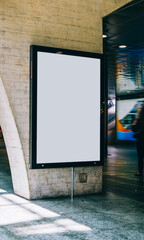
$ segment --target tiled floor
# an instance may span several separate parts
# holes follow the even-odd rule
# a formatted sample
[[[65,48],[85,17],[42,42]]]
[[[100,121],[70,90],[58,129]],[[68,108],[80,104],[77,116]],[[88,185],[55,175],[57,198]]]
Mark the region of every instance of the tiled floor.
[[[107,162],[105,163],[104,170],[104,175],[103,188],[105,192],[110,192],[120,197],[126,197],[130,199],[139,201],[143,203],[144,203],[144,177],[135,177],[134,174],[138,172],[137,167],[137,155],[135,147],[123,147],[118,146],[116,147],[109,147],[108,158]]]
[[[108,159],[105,165],[104,170],[103,193],[101,194],[82,197],[75,197],[73,203],[71,203],[70,198],[66,198],[43,200],[28,201],[13,194],[12,186],[9,168],[6,154],[2,140],[0,140],[0,223],[0,240],[61,240],[67,240],[71,239],[76,240],[118,240],[122,239],[135,240],[144,240],[144,178],[139,178],[134,176],[137,166],[135,147],[110,147],[109,152]]]

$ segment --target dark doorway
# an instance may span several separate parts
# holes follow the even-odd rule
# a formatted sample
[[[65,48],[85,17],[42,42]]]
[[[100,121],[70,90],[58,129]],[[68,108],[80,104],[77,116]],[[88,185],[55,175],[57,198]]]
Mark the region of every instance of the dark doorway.
[[[140,105],[144,105],[144,23],[144,0],[135,0],[107,16],[103,20],[103,44],[105,60],[106,66],[105,64],[106,72],[105,79],[108,84],[107,100],[108,112],[107,134],[108,142],[107,161],[105,162],[104,173],[104,187],[108,187],[109,191],[118,192],[125,195],[129,194],[133,197],[138,197],[138,193],[143,194],[143,184],[144,186],[143,178],[139,180],[133,175],[137,170],[137,156],[136,152],[135,141],[131,127],[133,121],[137,113],[137,107]]]
[[[5,144],[1,128],[0,129],[0,189],[1,189],[0,191],[13,192],[12,180],[11,175],[10,169],[9,162],[8,158]]]

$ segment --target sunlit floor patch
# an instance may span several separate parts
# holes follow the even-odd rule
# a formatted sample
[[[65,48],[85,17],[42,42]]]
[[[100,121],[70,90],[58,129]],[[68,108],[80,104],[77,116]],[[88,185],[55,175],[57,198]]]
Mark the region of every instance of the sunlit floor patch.
[[[54,212],[35,204],[30,202],[30,201],[24,199],[13,194],[2,194],[4,195],[0,195],[0,216],[1,214],[0,221],[0,226],[12,224],[16,224],[17,223],[30,221],[39,220],[45,218],[55,218],[60,216],[60,215]]]
[[[6,193],[6,191],[0,188],[0,193]]]
[[[52,223],[42,224],[26,227],[18,228],[17,227],[16,232],[21,234],[22,235],[32,235],[47,234],[60,233],[72,231],[80,232],[91,231],[92,229],[86,226],[69,219],[60,219],[55,221]]]

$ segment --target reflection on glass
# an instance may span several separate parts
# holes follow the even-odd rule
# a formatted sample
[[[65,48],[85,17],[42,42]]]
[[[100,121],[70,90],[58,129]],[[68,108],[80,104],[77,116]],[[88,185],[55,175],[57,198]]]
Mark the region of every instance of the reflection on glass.
[[[117,107],[116,122],[116,126],[117,130],[116,132],[117,140],[126,140],[135,141],[135,138],[133,138],[132,125],[133,121],[137,118],[138,114],[137,113],[137,109],[141,108],[144,104],[144,99],[131,99],[127,100],[121,100],[117,101]]]
[[[124,53],[125,52],[120,52],[117,54],[116,69],[116,91],[119,96],[121,94],[136,93],[144,91],[144,49],[139,49],[135,50],[130,49],[130,50]]]

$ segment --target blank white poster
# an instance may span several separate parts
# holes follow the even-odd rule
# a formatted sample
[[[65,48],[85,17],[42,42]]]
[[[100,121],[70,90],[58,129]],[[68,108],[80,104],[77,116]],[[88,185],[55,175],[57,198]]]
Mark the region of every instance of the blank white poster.
[[[99,59],[58,54],[41,52],[37,52],[37,57],[37,124],[37,164],[56,163],[79,162],[100,161],[100,61]]]

